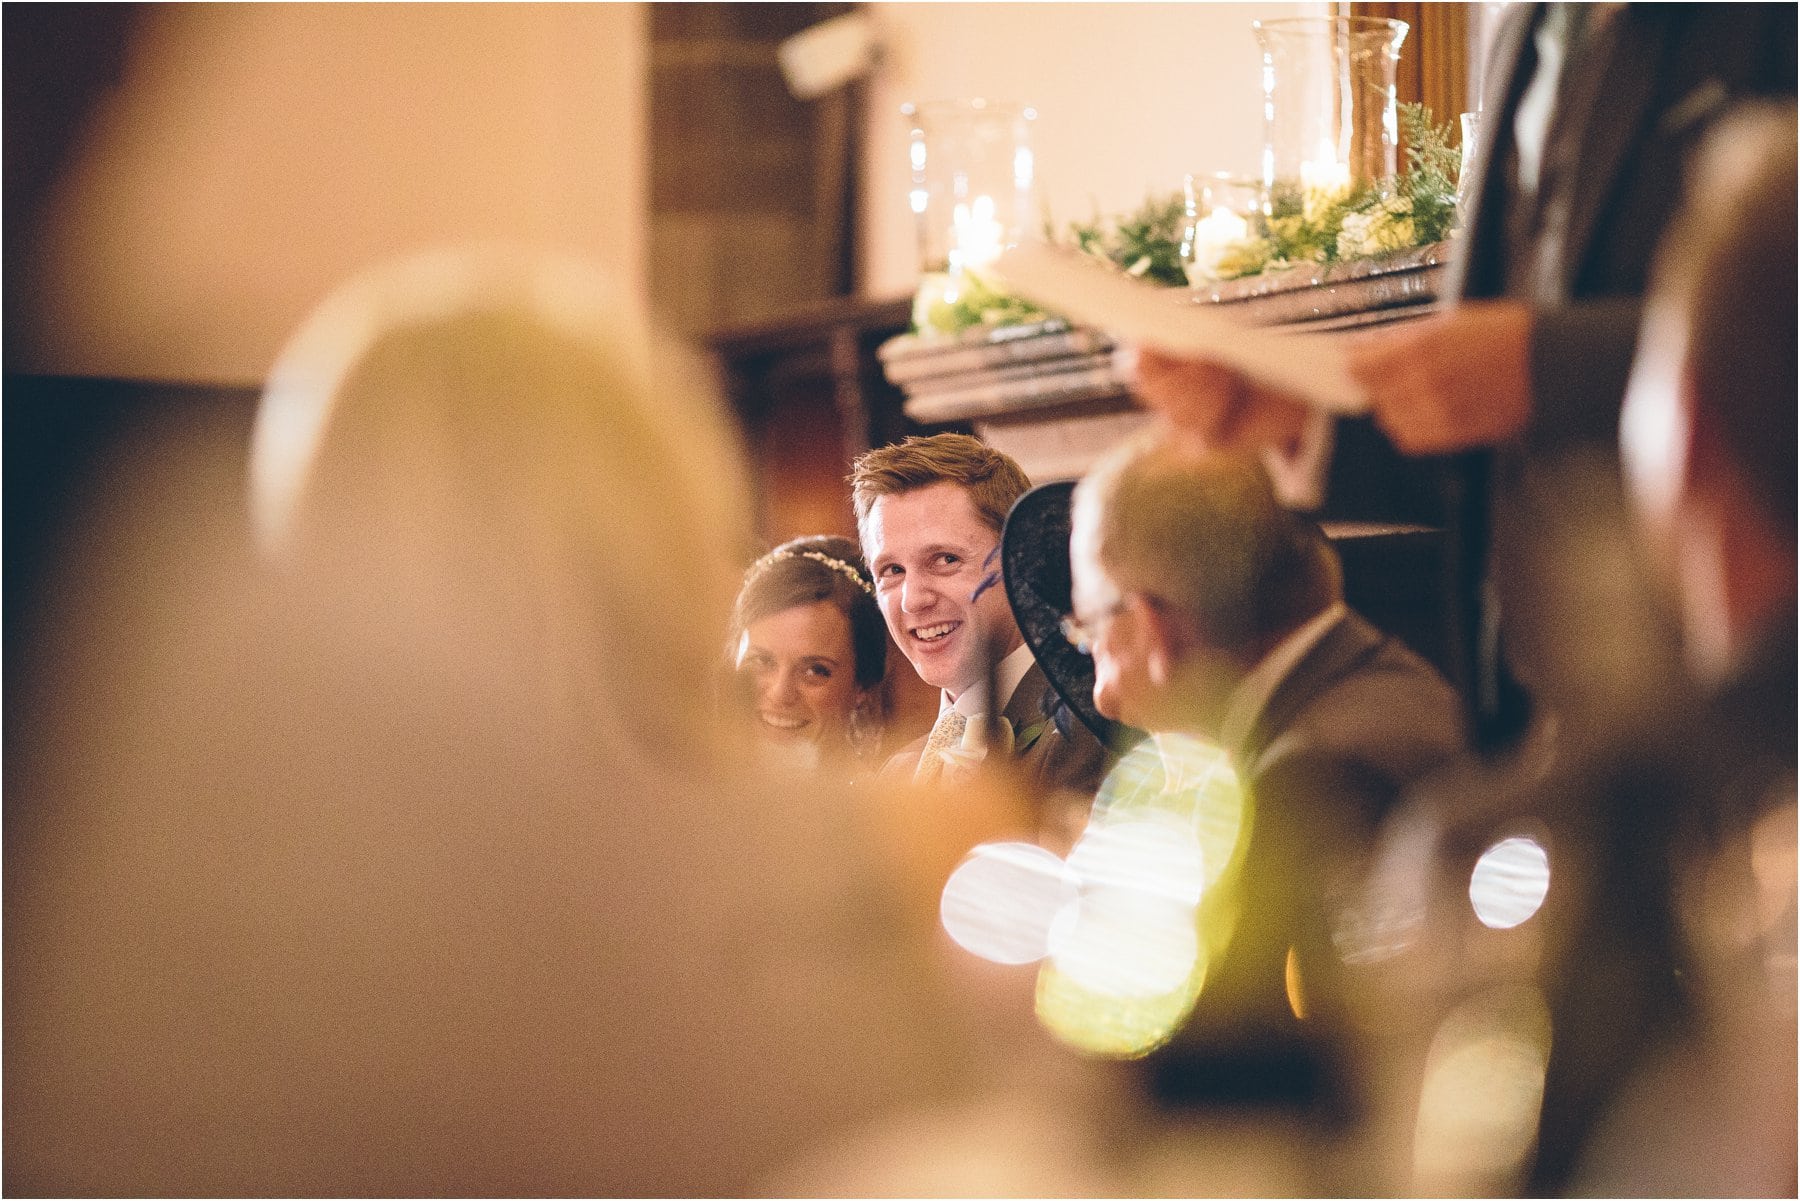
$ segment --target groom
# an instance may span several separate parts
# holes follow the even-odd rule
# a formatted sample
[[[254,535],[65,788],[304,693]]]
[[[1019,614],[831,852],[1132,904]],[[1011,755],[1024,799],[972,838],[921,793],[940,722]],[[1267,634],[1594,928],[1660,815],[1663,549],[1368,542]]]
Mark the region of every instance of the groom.
[[[941,433],[871,450],[855,460],[849,482],[864,554],[874,577],[877,600],[893,638],[922,679],[942,690],[939,717],[930,735],[903,748],[882,768],[882,777],[936,783],[987,755],[988,713],[1002,715],[994,736],[1005,741],[1042,819],[1058,793],[1073,794],[1090,803],[1106,767],[1104,748],[1080,721],[1071,721],[1067,736],[1046,715],[1049,684],[1022,637],[1001,586],[978,587],[998,567],[990,562],[1009,509],[1031,484],[1017,463],[972,436]]]

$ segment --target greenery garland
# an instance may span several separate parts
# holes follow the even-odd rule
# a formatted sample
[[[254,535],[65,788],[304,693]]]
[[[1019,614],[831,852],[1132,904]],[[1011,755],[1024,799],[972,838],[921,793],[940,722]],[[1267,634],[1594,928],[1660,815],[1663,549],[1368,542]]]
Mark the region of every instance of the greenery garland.
[[[1422,104],[1399,105],[1399,119],[1407,141],[1405,170],[1378,185],[1365,183],[1327,197],[1314,196],[1310,213],[1300,186],[1287,181],[1275,185],[1262,233],[1221,248],[1212,263],[1196,265],[1199,282],[1227,280],[1309,264],[1324,265],[1369,258],[1444,240],[1454,227],[1461,151],[1451,143],[1452,127],[1437,125],[1430,109]],[[1047,218],[1046,239],[1073,246],[1127,273],[1166,286],[1181,286],[1191,281],[1180,251],[1188,218],[1183,195],[1152,196],[1134,213],[1116,219],[1071,223],[1061,238]],[[928,276],[915,299],[913,321],[919,333],[953,334],[973,327],[1021,324],[1044,319],[1049,314],[1009,294],[990,277],[973,268],[956,277]]]
[[[1097,215],[1091,223],[1071,223],[1066,240],[1057,238],[1050,222],[1046,220],[1045,235],[1048,241],[1069,241],[1083,251],[1105,260],[1126,273],[1167,286],[1184,286],[1187,282],[1181,251],[1186,221],[1185,198],[1178,193],[1165,198],[1149,197],[1136,213],[1107,223]]]

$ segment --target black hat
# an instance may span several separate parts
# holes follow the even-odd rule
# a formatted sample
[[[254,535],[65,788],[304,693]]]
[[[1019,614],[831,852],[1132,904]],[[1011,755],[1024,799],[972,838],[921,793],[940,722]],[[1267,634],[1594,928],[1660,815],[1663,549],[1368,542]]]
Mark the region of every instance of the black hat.
[[[1064,703],[1108,747],[1119,748],[1145,737],[1141,732],[1100,715],[1093,702],[1095,674],[1092,658],[1076,649],[1062,633],[1062,620],[1072,610],[1072,583],[1070,563],[1071,502],[1074,482],[1061,481],[1044,484],[1025,493],[1013,506],[1004,525],[1001,546],[1002,575],[1008,601],[1018,625],[1037,662]]]

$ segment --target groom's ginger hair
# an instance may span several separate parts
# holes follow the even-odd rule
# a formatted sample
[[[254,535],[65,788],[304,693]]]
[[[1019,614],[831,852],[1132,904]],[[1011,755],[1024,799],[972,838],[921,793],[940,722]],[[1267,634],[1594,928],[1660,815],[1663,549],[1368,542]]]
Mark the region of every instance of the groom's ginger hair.
[[[867,549],[867,522],[876,500],[945,482],[957,484],[967,492],[978,516],[998,535],[1012,506],[1032,485],[1017,461],[972,436],[948,433],[928,436],[910,436],[900,443],[872,449],[855,459],[849,478],[858,532]]]

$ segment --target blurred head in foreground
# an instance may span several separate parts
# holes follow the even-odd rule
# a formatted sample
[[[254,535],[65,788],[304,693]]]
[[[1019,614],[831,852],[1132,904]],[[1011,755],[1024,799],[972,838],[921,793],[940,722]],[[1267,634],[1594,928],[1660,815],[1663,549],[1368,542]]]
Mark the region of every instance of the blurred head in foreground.
[[[743,684],[756,736],[782,748],[806,748],[819,759],[840,761],[874,752],[883,720],[887,634],[858,545],[847,537],[823,535],[790,540],[756,561],[747,572],[734,609],[729,654]]]
[[[691,633],[728,613],[748,512],[738,450],[720,419],[714,392],[695,361],[656,334],[603,280],[570,262],[517,259],[498,251],[422,257],[361,278],[330,298],[300,330],[273,369],[254,432],[249,497],[258,545],[275,569],[301,581],[337,575],[334,591],[345,597],[390,586],[375,611],[405,606],[412,647],[456,645],[465,656],[505,647],[510,676],[534,676],[545,692],[531,704],[593,731],[616,750],[653,746],[660,755],[686,755],[692,743],[664,736],[703,713],[714,644]],[[461,639],[441,622],[487,622],[477,638]]]
[[[656,352],[636,313],[583,268],[534,258],[450,253],[374,272],[326,301],[280,357],[262,405],[250,464],[252,540],[239,497],[187,485],[230,474],[175,450],[99,519],[83,607],[72,609],[41,798],[6,838],[6,1191],[202,1195],[736,1195],[807,1141],[940,1081],[938,1022],[885,900],[882,870],[858,810],[729,771],[732,731],[709,719],[717,649],[745,546],[743,473],[711,392],[680,359]]]
[[[1693,190],[1660,253],[1621,426],[1622,451],[1638,520],[1676,593],[1688,662],[1700,680],[1715,683],[1742,666],[1742,657],[1784,620],[1791,634],[1795,590],[1796,428],[1796,189],[1795,114],[1791,105],[1748,109],[1723,122],[1692,169]]]
[[[1342,597],[1341,571],[1334,553],[1315,524],[1279,506],[1261,466],[1252,458],[1191,454],[1168,440],[1139,438],[1107,455],[1076,488],[1071,535],[1074,617],[1096,660],[1095,704],[1106,716],[1153,731],[1176,731],[1216,738],[1231,693],[1269,650]]]
[[[1642,1002],[1628,1022],[1633,1067],[1584,1147],[1571,1191],[1585,1195],[1788,1195],[1796,1183],[1796,869],[1800,816],[1795,797],[1796,657],[1796,341],[1797,260],[1796,113],[1790,104],[1746,107],[1721,118],[1689,168],[1687,197],[1659,251],[1621,425],[1621,448],[1637,522],[1676,602],[1682,649],[1702,696],[1636,754],[1614,799],[1613,859],[1603,880],[1625,903],[1598,912],[1647,911],[1654,973],[1637,991],[1654,1002],[1673,992],[1680,1005],[1669,1019]],[[1584,1000],[1602,955],[1579,943],[1570,954],[1568,995]],[[1570,1071],[1572,1096],[1598,1073]],[[1620,1022],[1616,1000],[1609,995],[1602,1021]]]

